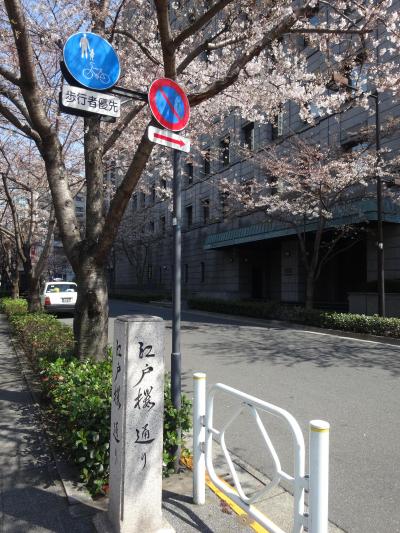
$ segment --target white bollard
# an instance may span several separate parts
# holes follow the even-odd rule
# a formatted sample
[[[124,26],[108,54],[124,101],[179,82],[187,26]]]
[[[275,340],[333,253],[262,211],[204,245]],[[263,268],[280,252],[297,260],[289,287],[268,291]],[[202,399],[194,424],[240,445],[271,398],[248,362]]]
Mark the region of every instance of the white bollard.
[[[330,423],[320,420],[310,420],[309,449],[309,467],[310,471],[309,482],[309,533],[328,533],[328,503],[329,481],[329,437]]]
[[[205,429],[206,397],[206,373],[196,373],[193,375],[194,389],[193,416],[193,500],[195,504],[201,505],[205,504],[205,452],[204,448],[205,444]]]

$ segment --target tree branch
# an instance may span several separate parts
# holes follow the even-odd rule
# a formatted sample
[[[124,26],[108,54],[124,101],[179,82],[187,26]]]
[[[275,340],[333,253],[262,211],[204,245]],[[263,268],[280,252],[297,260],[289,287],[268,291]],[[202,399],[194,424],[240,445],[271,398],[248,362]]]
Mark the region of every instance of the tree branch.
[[[172,79],[176,79],[175,49],[173,41],[169,18],[169,12],[168,10],[169,0],[155,0],[155,4],[157,16],[158,26],[160,34],[160,39],[163,57],[165,75]]]
[[[205,26],[208,22],[212,20],[214,16],[224,9],[227,5],[233,2],[233,0],[219,0],[207,11],[196,20],[189,26],[182,31],[173,41],[173,45],[176,51],[185,40],[193,35]]]
[[[120,29],[122,30],[115,30],[114,34],[118,34],[123,35],[127,37],[135,43],[149,60],[154,64],[158,66],[161,66],[161,62],[156,59],[139,40],[135,38],[133,34],[130,32],[126,30]]]
[[[225,77],[218,80],[212,84],[203,92],[189,95],[189,101],[192,106],[198,105],[204,101],[222,92],[235,83],[244,67],[254,58],[258,56],[267,47],[276,39],[290,30],[307,8],[306,6],[296,12],[288,15],[270,31],[257,43],[235,60],[230,67]]]
[[[125,130],[131,122],[147,104],[138,104],[126,114],[109,136],[103,143],[103,151],[102,149],[103,156],[113,147],[115,143]]]

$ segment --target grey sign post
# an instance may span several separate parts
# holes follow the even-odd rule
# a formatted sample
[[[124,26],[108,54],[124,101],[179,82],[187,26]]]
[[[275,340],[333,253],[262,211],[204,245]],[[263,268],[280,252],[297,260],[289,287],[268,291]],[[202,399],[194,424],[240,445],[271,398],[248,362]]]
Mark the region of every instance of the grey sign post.
[[[114,331],[110,450],[110,485],[108,514],[97,515],[95,522],[98,531],[120,533],[174,531],[162,522],[162,475],[164,384],[164,322],[160,317],[137,315],[119,317],[115,320]]]

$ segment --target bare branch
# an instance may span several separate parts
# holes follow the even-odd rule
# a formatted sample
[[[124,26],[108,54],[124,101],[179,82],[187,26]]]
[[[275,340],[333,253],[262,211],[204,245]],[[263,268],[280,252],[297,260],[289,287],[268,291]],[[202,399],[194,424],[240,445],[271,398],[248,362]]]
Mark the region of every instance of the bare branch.
[[[173,45],[175,49],[179,48],[182,43],[187,39],[203,28],[216,15],[221,11],[228,5],[234,1],[232,0],[219,0],[207,11],[196,20],[190,26],[185,29],[173,40]]]
[[[104,155],[113,147],[115,143],[125,130],[131,122],[147,104],[138,104],[126,114],[109,136],[103,144],[103,149],[102,153]]]
[[[117,34],[123,35],[127,37],[135,43],[145,55],[151,62],[158,66],[161,66],[161,62],[156,59],[140,41],[134,37],[134,35],[130,32],[126,30],[120,29],[122,30],[115,30],[114,33]]]
[[[155,4],[160,35],[160,39],[163,56],[164,67],[165,75],[170,78],[174,79],[176,78],[175,49],[173,41],[169,17],[168,4],[169,4],[168,0],[155,0]]]

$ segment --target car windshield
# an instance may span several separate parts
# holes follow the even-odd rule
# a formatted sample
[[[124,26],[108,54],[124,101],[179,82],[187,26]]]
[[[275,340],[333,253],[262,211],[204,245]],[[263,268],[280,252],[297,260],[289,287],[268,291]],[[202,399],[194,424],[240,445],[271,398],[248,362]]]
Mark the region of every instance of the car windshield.
[[[48,284],[46,289],[46,293],[65,292],[76,292],[76,284],[72,283],[70,284],[66,283],[60,284],[62,283],[50,283],[52,284]]]

